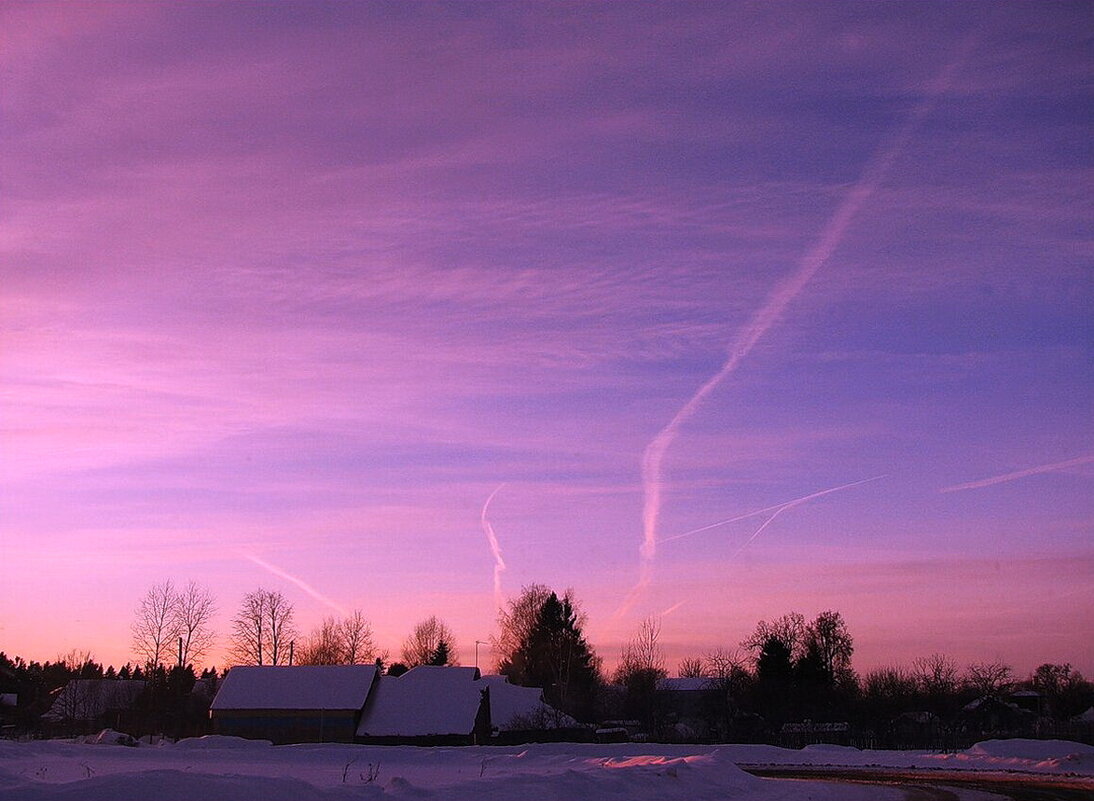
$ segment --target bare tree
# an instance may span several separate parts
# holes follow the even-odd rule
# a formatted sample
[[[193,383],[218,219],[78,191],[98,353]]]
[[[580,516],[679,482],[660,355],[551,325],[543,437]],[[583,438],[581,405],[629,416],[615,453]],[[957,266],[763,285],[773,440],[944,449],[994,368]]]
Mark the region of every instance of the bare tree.
[[[920,657],[913,661],[912,670],[916,683],[923,697],[926,708],[941,719],[948,720],[956,712],[959,705],[959,686],[957,665],[953,659],[940,653],[935,653],[928,657]]]
[[[177,635],[177,626],[174,612],[176,605],[176,591],[170,579],[152,586],[141,600],[136,611],[136,617],[132,626],[132,645],[134,653],[141,659],[146,667],[153,669],[164,663],[171,653],[171,646]]]
[[[739,652],[735,650],[716,649],[707,653],[704,658],[704,675],[724,683],[738,676],[746,673],[746,658],[741,656]]]
[[[638,676],[644,676],[656,683],[656,679],[666,676],[664,655],[659,643],[661,624],[657,617],[648,617],[641,622],[638,632],[624,649],[615,676],[616,683],[625,685]]]
[[[324,619],[311,633],[301,647],[297,649],[296,662],[302,665],[336,665],[345,664],[345,647],[339,622],[331,616]]]
[[[816,654],[825,670],[833,677],[844,675],[850,668],[850,659],[853,652],[853,641],[840,612],[829,610],[819,614],[814,621],[806,627],[804,637],[806,650]]]
[[[678,675],[683,678],[701,678],[706,677],[705,667],[701,658],[689,658],[682,659],[678,667]]]
[[[772,640],[776,640],[786,648],[794,662],[803,655],[805,649],[806,631],[804,616],[797,612],[792,612],[770,622],[760,621],[752,635],[740,644],[751,652],[754,660],[758,659],[765,646]]]
[[[171,612],[172,627],[181,639],[181,666],[192,664],[207,654],[212,647],[215,636],[210,624],[217,610],[213,597],[205,587],[191,581],[182,589],[176,592]]]
[[[969,665],[964,678],[966,685],[982,696],[1000,696],[1011,686],[1012,667],[1001,662],[985,663],[974,663]]]
[[[434,615],[418,624],[404,642],[402,650],[403,662],[407,667],[411,668],[433,662],[442,643],[446,646],[447,659],[446,664],[456,664],[455,659],[456,646],[451,629]]]
[[[920,657],[913,660],[912,668],[913,674],[921,692],[930,697],[944,697],[953,695],[957,691],[958,681],[958,672],[956,664],[951,658],[943,654],[935,653],[928,657]]]
[[[708,687],[713,693],[713,707],[718,717],[718,725],[724,737],[731,729],[734,716],[738,710],[739,699],[748,693],[753,678],[746,668],[747,659],[736,650],[720,648],[707,653],[704,658],[704,674],[709,677]]]
[[[549,587],[539,584],[532,584],[522,588],[521,594],[516,598],[510,598],[507,607],[498,611],[498,626],[499,634],[491,639],[492,650],[495,661],[495,670],[500,670],[503,665],[511,664],[516,654],[530,639],[538,621],[544,604],[553,592]]]
[[[73,648],[66,653],[58,656],[55,663],[61,664],[75,677],[91,678],[90,674],[86,676],[83,674],[94,672],[95,665],[93,656],[90,650],[82,650]]]
[[[623,650],[620,661],[613,678],[615,683],[624,688],[623,707],[626,715],[642,721],[648,732],[654,732],[660,725],[663,710],[658,697],[659,682],[668,675],[664,665],[664,655],[659,642],[661,624],[657,617],[648,617],[642,621],[638,631]]]
[[[246,594],[232,623],[231,647],[232,657],[236,664],[278,665],[288,663],[290,654],[290,644],[296,636],[293,607],[280,592],[261,589]]]
[[[358,608],[349,616],[343,619],[339,625],[344,651],[344,663],[349,664],[371,664],[376,656],[376,649],[371,625]]]

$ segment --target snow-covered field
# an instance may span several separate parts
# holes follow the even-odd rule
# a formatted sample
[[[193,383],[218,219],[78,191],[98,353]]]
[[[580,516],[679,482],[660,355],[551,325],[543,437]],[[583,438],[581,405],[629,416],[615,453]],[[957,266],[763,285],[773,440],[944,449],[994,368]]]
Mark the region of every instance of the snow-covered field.
[[[798,750],[752,745],[703,746],[640,744],[585,745],[564,743],[502,748],[384,747],[325,744],[282,746],[223,737],[203,737],[168,745],[135,747],[60,741],[0,742],[0,800],[79,799],[83,801],[251,801],[352,799],[568,801],[582,799],[651,799],[768,801],[811,798],[817,801],[904,798],[900,789],[757,778],[739,769],[738,764],[753,765],[916,768],[927,773],[933,769],[1094,776],[1094,747],[1070,742],[1017,740],[983,742],[957,755],[907,751],[868,751],[832,746],[816,746]]]

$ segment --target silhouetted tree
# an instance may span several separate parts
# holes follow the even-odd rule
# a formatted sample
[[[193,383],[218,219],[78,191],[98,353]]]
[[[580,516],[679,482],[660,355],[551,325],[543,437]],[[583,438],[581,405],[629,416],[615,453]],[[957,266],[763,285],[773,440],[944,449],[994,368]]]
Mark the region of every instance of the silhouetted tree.
[[[208,589],[191,580],[184,588],[175,592],[170,614],[171,623],[176,637],[181,639],[181,659],[178,665],[185,666],[197,662],[207,655],[214,644],[215,636],[212,626],[212,621],[217,611],[214,599]]]
[[[296,663],[302,665],[339,665],[370,664],[374,662],[375,657],[371,626],[359,609],[340,621],[332,616],[324,618],[301,645],[296,648]]]
[[[169,579],[149,589],[139,603],[132,628],[134,652],[147,668],[170,664],[185,665],[199,659],[209,651],[214,641],[211,623],[217,610],[213,598],[207,589],[192,581],[179,591]],[[176,646],[181,644],[181,653],[177,653]]]
[[[341,621],[339,626],[342,642],[344,663],[351,665],[373,663],[377,657],[372,627],[370,623],[364,616],[361,610],[357,609]]]
[[[344,663],[344,646],[338,621],[332,616],[324,618],[301,645],[296,648],[295,662],[300,665],[338,665]]]
[[[678,667],[678,675],[682,678],[699,678],[707,676],[702,658],[693,658],[689,657],[681,660]]]
[[[154,668],[168,661],[178,632],[175,614],[176,602],[176,591],[170,579],[152,586],[140,600],[132,627],[132,649],[146,667]]]
[[[454,637],[450,628],[434,615],[417,624],[412,632],[404,642],[402,650],[403,661],[409,668],[430,664],[442,640],[446,643],[449,657],[446,664],[456,664],[453,653],[456,649]]]
[[[1085,711],[1091,704],[1091,687],[1079,671],[1073,669],[1070,664],[1061,664],[1045,663],[1036,668],[1030,679],[1030,686],[1043,695],[1048,705],[1048,710],[1057,720],[1066,720]]]
[[[506,674],[515,685],[542,687],[547,701],[579,719],[590,720],[595,714],[596,695],[600,680],[600,661],[586,641],[583,632],[584,617],[576,607],[569,591],[561,599],[551,591],[540,605],[533,624],[528,630],[525,638],[509,656],[505,657],[499,666],[499,672]]]
[[[261,589],[245,594],[239,610],[232,622],[231,651],[235,664],[276,665],[289,663],[290,644],[296,637],[293,607],[280,592]]]
[[[491,645],[497,671],[501,674],[503,665],[511,665],[517,652],[524,648],[538,622],[543,605],[553,591],[547,586],[538,584],[524,586],[519,596],[509,599],[507,605],[498,611],[498,634],[491,637]]]
[[[794,667],[791,650],[784,639],[772,634],[763,645],[756,660],[756,695],[764,715],[776,723],[784,721],[789,714],[794,675]]]
[[[624,687],[624,709],[626,716],[641,720],[649,732],[655,731],[659,723],[658,682],[667,676],[664,664],[664,655],[659,643],[660,623],[658,619],[651,617],[642,621],[639,630],[624,649],[613,679],[616,684]]]
[[[835,681],[844,673],[850,669],[850,660],[853,653],[853,640],[842,617],[839,612],[829,610],[819,614],[804,630],[804,643],[806,652],[811,653],[821,666]]]
[[[925,709],[935,715],[946,724],[950,723],[959,708],[958,693],[959,689],[958,670],[955,661],[944,654],[936,653],[926,657],[920,657],[913,660],[912,669]]]
[[[1007,664],[1000,662],[980,662],[971,664],[967,668],[964,679],[965,683],[969,688],[980,696],[997,697],[1001,696],[1009,690],[1011,685],[1012,668]]]
[[[448,644],[446,640],[442,638],[438,643],[436,648],[428,663],[430,666],[444,666],[449,664],[451,660]]]

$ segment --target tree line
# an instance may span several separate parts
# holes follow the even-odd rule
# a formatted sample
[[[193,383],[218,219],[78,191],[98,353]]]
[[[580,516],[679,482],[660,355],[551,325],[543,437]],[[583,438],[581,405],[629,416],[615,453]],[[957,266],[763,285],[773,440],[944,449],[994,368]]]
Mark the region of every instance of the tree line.
[[[859,676],[851,666],[855,642],[840,612],[828,610],[809,620],[796,611],[760,623],[737,647],[716,649],[681,660],[676,674],[703,689],[685,724],[673,695],[683,684],[670,682],[656,617],[642,621],[609,675],[586,635],[587,617],[571,589],[561,594],[543,584],[527,585],[499,611],[496,634],[491,639],[495,670],[517,685],[542,688],[546,702],[582,723],[624,720],[654,739],[773,741],[786,724],[844,722],[870,733],[879,745],[894,744],[897,729],[928,725],[936,737],[956,730],[962,710],[978,699],[1003,699],[1015,689],[1035,690],[1043,708],[1037,710],[1039,719],[1069,720],[1094,704],[1094,687],[1069,665],[1045,663],[1027,679],[1019,682],[1010,666],[996,662],[973,663],[961,671],[953,659],[939,653],[914,660],[910,666],[877,668]],[[12,685],[26,693],[26,707],[40,713],[70,678],[141,679],[150,685],[145,705],[148,726],[200,728],[202,711],[186,699],[197,685],[210,701],[223,674],[212,667],[197,675],[192,663],[210,653],[217,637],[211,626],[217,605],[208,590],[192,581],[181,587],[167,580],[150,588],[138,602],[131,628],[135,665],[104,669],[85,652],[41,664],[0,656],[0,689]],[[281,593],[260,588],[243,595],[226,636],[230,665],[307,665],[374,664],[393,677],[419,665],[456,665],[458,645],[449,626],[435,615],[420,621],[408,634],[396,659],[377,647],[372,626],[360,609],[340,617],[327,616],[305,635],[296,628],[294,607]]]

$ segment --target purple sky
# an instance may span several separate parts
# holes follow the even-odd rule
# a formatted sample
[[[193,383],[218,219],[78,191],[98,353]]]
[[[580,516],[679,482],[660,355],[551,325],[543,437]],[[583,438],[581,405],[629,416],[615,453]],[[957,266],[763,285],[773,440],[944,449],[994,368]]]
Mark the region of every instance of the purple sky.
[[[1094,292],[1091,221],[1094,15],[1088,3],[58,3],[13,1],[0,6],[0,650],[45,660],[76,646],[116,665],[128,660],[132,610],[151,584],[200,580],[219,597],[221,632],[244,593],[262,585],[290,596],[305,631],[335,608],[362,608],[393,655],[415,621],[437,613],[455,628],[464,662],[494,630],[496,561],[482,519],[493,529],[506,569],[496,573],[506,597],[532,581],[575,590],[588,612],[591,639],[609,664],[644,616],[661,613],[669,661],[740,643],[762,617],[840,609],[855,636],[860,670],[942,651],[961,661],[1004,659],[1023,672],[1047,660],[1094,672]],[[780,503],[883,475],[784,509]],[[769,511],[672,540],[673,536],[770,507]]]

